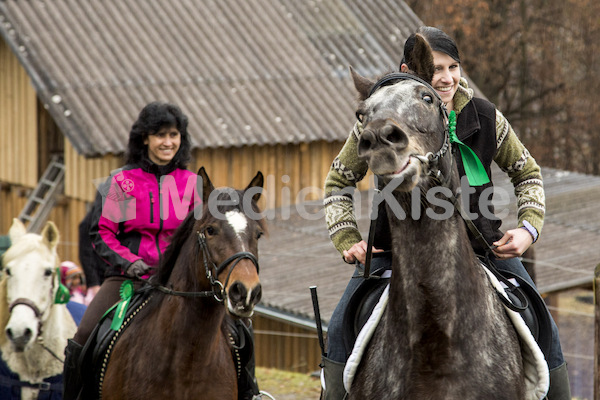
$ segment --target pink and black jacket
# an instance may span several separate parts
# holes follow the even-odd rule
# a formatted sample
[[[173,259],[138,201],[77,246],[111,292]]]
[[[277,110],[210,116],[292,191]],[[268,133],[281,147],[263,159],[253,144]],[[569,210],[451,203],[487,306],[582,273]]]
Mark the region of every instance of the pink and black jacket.
[[[120,275],[134,262],[141,259],[150,266],[155,267],[159,264],[159,260],[169,244],[169,238],[192,210],[202,202],[197,187],[197,174],[183,169],[167,169],[152,163],[143,164],[127,165],[113,173],[101,189],[102,199],[102,207],[95,207],[90,230],[90,236],[96,252],[107,264],[104,277]]]

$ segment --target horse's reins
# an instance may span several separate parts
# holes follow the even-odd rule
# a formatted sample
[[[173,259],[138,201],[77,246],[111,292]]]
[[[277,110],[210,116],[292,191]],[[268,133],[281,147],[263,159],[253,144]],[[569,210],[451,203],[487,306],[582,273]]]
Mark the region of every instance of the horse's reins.
[[[255,265],[258,274],[259,268],[258,260],[255,255],[250,252],[245,251],[236,253],[225,260],[217,267],[215,263],[211,260],[204,232],[197,231],[198,244],[203,256],[203,264],[205,268],[206,276],[210,283],[212,290],[195,292],[179,291],[174,290],[161,285],[153,286],[165,294],[187,297],[213,297],[219,302],[223,302],[225,298],[224,288],[227,287],[231,274],[240,261],[244,259],[248,259]],[[217,277],[228,267],[230,268],[224,284],[220,282]],[[215,272],[212,272],[213,268]]]
[[[450,173],[445,176],[439,168],[439,162],[446,154],[450,146],[448,119],[448,112],[440,96],[430,84],[417,76],[405,73],[391,73],[381,78],[370,90],[368,97],[381,87],[388,85],[398,80],[413,80],[429,88],[439,101],[440,103],[439,109],[444,122],[444,142],[441,147],[435,154],[431,152],[424,155],[411,155],[427,167],[427,173],[439,182],[441,186],[448,188],[451,177]],[[510,309],[517,312],[524,311],[528,306],[528,300],[519,288],[499,273],[492,259],[488,256],[493,253],[493,249],[476,226],[471,219],[464,219],[464,211],[460,203],[454,193],[449,198],[458,214],[462,217],[467,227],[477,241],[486,251],[486,258],[489,269],[496,277],[502,283],[507,286],[507,290],[513,293],[521,302],[521,306],[515,304],[503,295],[499,294],[501,301]],[[370,265],[372,257],[372,251],[376,221],[372,214],[368,239],[364,273],[364,279],[370,278]],[[454,156],[449,161],[453,162]]]

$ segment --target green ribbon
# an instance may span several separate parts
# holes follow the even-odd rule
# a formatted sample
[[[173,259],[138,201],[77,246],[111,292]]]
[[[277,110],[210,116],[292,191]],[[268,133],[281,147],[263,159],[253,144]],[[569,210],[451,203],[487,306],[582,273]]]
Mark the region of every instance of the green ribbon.
[[[122,300],[116,305],[115,315],[111,324],[111,329],[117,331],[119,330],[124,320],[127,310],[130,301],[133,296],[134,290],[133,284],[131,280],[127,280],[122,283],[120,290],[120,296]]]
[[[490,182],[489,178],[485,169],[477,156],[472,149],[459,140],[456,134],[456,114],[453,109],[449,114],[449,131],[450,143],[458,146],[461,156],[465,172],[470,186],[481,186]]]
[[[59,281],[58,287],[57,291],[55,295],[54,302],[56,304],[65,304],[69,302],[71,295],[69,290],[65,285],[60,282],[61,278],[60,268],[58,266],[56,269]]]

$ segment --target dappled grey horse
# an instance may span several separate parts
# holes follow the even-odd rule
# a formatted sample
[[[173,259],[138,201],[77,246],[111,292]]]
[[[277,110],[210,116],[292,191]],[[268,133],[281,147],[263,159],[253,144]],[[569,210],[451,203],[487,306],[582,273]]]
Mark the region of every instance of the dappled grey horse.
[[[422,80],[406,74],[394,74],[377,82],[372,82],[351,70],[352,76],[361,101],[356,114],[364,127],[358,149],[359,155],[386,186],[388,200],[386,204],[393,242],[393,262],[388,304],[364,354],[353,381],[349,395],[350,399],[522,399],[524,395],[524,378],[519,342],[514,328],[472,249],[463,220],[450,201],[438,201],[445,196],[430,197],[436,192],[456,194],[460,183],[449,141],[445,109],[438,95],[429,84],[433,70],[429,46],[422,40],[417,40],[417,46],[424,46],[419,68]],[[414,210],[413,189],[420,191],[419,207]]]

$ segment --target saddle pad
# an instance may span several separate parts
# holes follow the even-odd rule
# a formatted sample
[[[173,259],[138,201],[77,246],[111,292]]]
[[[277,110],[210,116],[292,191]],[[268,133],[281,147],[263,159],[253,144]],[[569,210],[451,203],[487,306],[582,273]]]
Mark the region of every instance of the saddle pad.
[[[545,398],[549,387],[549,372],[547,363],[542,352],[525,322],[520,314],[510,309],[504,304],[505,309],[515,328],[521,340],[521,346],[526,388],[526,400],[539,400]],[[485,265],[482,265],[492,284],[501,295],[508,298],[503,286],[492,272],[491,273]]]
[[[523,343],[521,347],[525,377],[526,391],[525,400],[540,400],[544,398],[548,390],[549,384],[549,374],[548,367],[542,352],[533,337],[529,329],[523,320],[520,314],[509,309],[505,305],[505,308],[515,328]],[[382,316],[388,301],[389,293],[389,284],[384,291],[378,303],[375,307],[371,316],[359,334],[352,352],[345,366],[343,378],[344,386],[347,392],[349,392],[359,364],[366,348]],[[496,277],[485,267],[484,268],[494,286],[502,295],[507,296],[502,286]]]

